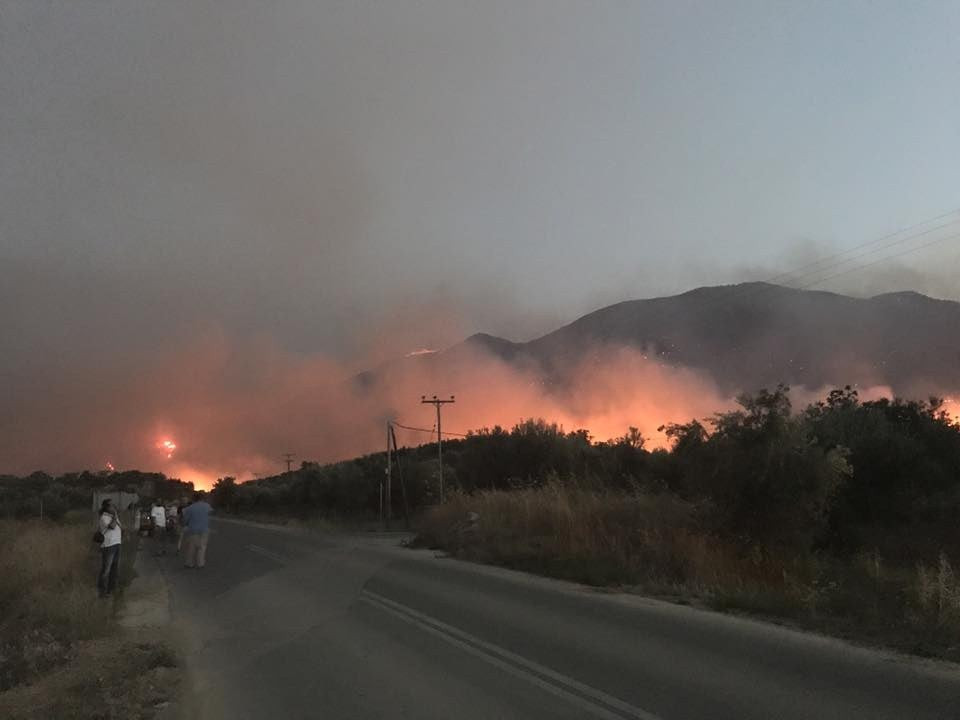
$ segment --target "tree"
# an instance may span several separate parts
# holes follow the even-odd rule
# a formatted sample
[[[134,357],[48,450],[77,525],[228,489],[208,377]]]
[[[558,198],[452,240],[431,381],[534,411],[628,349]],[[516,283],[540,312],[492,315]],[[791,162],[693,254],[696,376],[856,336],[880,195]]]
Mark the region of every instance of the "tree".
[[[737,538],[744,545],[782,546],[797,550],[808,550],[823,536],[831,506],[838,489],[850,473],[846,449],[840,446],[824,447],[816,443],[803,419],[791,416],[791,406],[786,386],[778,386],[774,391],[762,390],[755,394],[744,394],[737,399],[742,409],[716,415],[712,420],[713,432],[707,435],[699,423],[667,428],[675,441],[674,450],[686,476],[695,478],[700,495],[710,502],[713,528],[716,532]]]
[[[960,429],[943,413],[941,400],[932,397],[928,402],[880,399],[861,403],[855,391],[847,388],[830,392],[826,401],[813,404],[803,413],[811,434],[822,447],[842,445],[848,448],[852,474],[838,495],[831,517],[830,545],[836,551],[853,552],[865,546],[880,549],[888,556],[909,555],[914,552],[936,552],[955,537],[956,512],[960,503]]]
[[[217,479],[211,491],[211,496],[215,505],[225,508],[235,509],[237,502],[237,497],[238,486],[234,477],[227,476],[222,478]]]

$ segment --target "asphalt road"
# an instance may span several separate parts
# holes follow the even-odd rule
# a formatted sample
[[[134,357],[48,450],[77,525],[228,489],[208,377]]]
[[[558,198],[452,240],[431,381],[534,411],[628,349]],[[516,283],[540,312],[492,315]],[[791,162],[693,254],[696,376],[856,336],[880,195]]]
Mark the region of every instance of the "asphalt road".
[[[172,555],[160,560],[170,587],[174,627],[184,644],[191,680],[183,710],[194,718],[346,719],[393,718],[487,720],[496,718],[567,719],[595,718],[652,720],[781,718],[852,719],[960,718],[960,674],[955,667],[856,648],[837,641],[751,621],[629,596],[599,593],[578,586],[436,557],[432,552],[401,549],[396,536],[331,536],[287,531],[221,520],[215,522],[205,570],[185,570]]]

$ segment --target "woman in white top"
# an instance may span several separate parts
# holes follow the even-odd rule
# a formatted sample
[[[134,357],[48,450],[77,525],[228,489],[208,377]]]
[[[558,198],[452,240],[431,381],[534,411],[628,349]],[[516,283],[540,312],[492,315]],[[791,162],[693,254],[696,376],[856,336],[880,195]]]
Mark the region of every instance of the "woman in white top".
[[[98,589],[101,597],[110,596],[116,586],[122,539],[121,535],[122,531],[117,510],[114,506],[112,500],[107,499],[102,502],[99,520],[99,530],[104,535],[101,544],[101,568],[98,578]]]

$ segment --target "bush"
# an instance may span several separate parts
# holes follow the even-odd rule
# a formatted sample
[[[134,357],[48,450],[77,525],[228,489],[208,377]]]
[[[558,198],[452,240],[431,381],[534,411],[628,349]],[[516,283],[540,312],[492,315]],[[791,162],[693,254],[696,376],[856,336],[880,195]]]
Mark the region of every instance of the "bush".
[[[788,388],[781,386],[772,392],[762,390],[756,394],[739,396],[740,410],[720,414],[711,420],[713,433],[697,422],[665,428],[673,440],[675,461],[683,470],[685,495],[709,499],[712,510],[712,530],[717,534],[734,540],[744,547],[756,545],[781,548],[785,552],[807,552],[826,535],[830,513],[836,494],[851,473],[843,446],[826,447],[816,442],[803,418],[792,417]]]

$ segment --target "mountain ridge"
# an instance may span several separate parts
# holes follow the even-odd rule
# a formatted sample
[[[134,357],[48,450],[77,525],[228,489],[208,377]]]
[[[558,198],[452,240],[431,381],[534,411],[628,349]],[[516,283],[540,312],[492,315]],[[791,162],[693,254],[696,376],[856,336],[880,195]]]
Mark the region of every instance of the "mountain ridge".
[[[521,364],[542,374],[547,384],[562,383],[570,370],[590,354],[617,347],[642,349],[663,364],[691,368],[706,374],[723,390],[740,390],[783,383],[817,388],[829,385],[883,385],[904,393],[960,391],[960,303],[930,297],[910,290],[859,298],[821,290],[795,289],[766,282],[700,287],[676,295],[618,302],[592,311],[559,328],[525,342],[515,342],[487,333],[476,333],[434,355],[414,361],[449,364],[479,349],[511,365]]]

